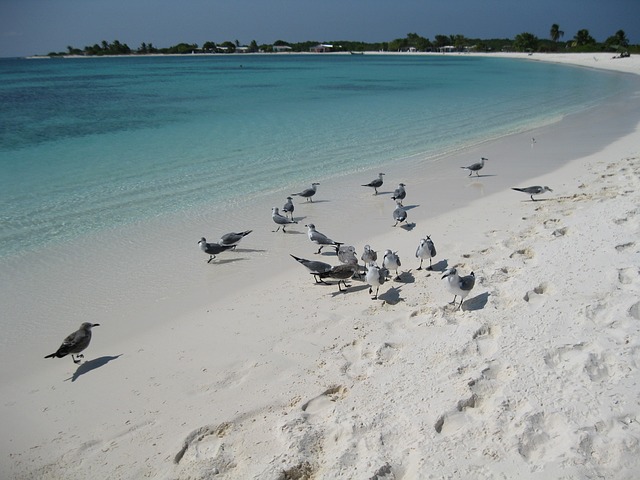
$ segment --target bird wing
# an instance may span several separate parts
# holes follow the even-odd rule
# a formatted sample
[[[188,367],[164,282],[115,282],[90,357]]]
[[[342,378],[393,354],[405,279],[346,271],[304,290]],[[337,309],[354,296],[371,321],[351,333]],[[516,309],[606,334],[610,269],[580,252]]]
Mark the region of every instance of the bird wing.
[[[469,291],[474,287],[475,283],[475,276],[473,275],[470,275],[460,278],[459,285],[461,290],[465,291]]]

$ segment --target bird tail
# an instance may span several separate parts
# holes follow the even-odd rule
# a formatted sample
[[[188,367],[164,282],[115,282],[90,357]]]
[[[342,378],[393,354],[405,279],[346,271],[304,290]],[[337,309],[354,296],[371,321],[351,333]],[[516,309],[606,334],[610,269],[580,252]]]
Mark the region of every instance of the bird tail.
[[[512,186],[512,190],[519,191],[519,192],[523,192],[524,190],[521,188],[513,188]]]
[[[291,254],[290,255],[291,257],[297,261],[297,262],[302,263],[303,259],[302,259]]]

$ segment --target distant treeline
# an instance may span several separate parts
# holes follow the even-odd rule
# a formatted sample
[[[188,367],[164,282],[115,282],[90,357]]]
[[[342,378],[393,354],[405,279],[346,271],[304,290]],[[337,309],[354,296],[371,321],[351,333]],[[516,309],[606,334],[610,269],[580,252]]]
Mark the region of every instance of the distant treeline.
[[[106,41],[82,48],[68,46],[66,52],[50,52],[48,56],[81,55],[85,56],[165,54],[222,53],[268,53],[280,51],[300,52],[319,51],[350,52],[381,51],[397,52],[406,51],[426,52],[441,51],[473,51],[484,52],[507,51],[536,52],[557,52],[561,51],[574,52],[640,52],[640,45],[631,45],[623,30],[618,31],[603,42],[596,41],[586,29],[579,30],[570,41],[562,41],[564,34],[556,23],[551,27],[548,39],[541,39],[531,33],[525,32],[517,35],[513,38],[491,39],[468,38],[463,35],[436,35],[432,41],[415,33],[410,33],[405,37],[386,42],[371,43],[356,41],[337,41],[325,42],[309,41],[294,43],[279,40],[271,44],[258,45],[255,40],[246,45],[241,45],[238,40],[219,43],[208,41],[199,46],[198,44],[181,43],[167,48],[157,48],[151,43],[143,43],[135,50],[117,40],[110,43]]]

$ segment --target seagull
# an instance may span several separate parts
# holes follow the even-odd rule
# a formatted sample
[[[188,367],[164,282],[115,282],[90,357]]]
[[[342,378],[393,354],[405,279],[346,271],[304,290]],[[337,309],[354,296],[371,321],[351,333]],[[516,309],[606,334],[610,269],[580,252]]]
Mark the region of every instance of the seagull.
[[[293,220],[293,215],[294,207],[291,196],[287,196],[287,201],[283,207],[282,211],[285,213],[289,213],[291,217],[291,220]]]
[[[101,325],[85,322],[81,324],[79,329],[66,337],[59,348],[56,352],[46,356],[43,358],[61,358],[69,354],[71,354],[72,359],[75,364],[79,364],[80,362],[79,358],[84,358],[84,356],[80,353],[87,348],[91,340],[92,335],[91,328]]]
[[[325,235],[317,231],[314,224],[310,223],[311,224],[305,225],[308,229],[308,236],[311,241],[319,245],[320,245],[319,250],[316,252],[318,255],[325,246],[334,246],[337,252],[340,246],[344,242],[336,242],[329,238]]]
[[[404,183],[400,183],[398,187],[395,189],[393,194],[392,199],[398,201],[398,200],[402,201],[406,196],[405,184]]]
[[[482,157],[480,162],[478,162],[466,167],[461,167],[459,168],[467,169],[470,171],[469,175],[470,177],[474,171],[478,177],[479,176],[478,171],[482,169],[484,166],[484,162],[489,160],[486,158]]]
[[[547,186],[529,186],[531,187],[519,188],[512,188],[512,191],[513,190],[525,193],[530,194],[531,199],[532,201],[536,201],[533,197],[533,195],[539,195],[544,193],[548,191],[552,192],[553,190]]]
[[[402,205],[400,200],[396,200],[396,207],[394,211],[393,212],[393,217],[396,222],[393,226],[397,226],[398,224],[403,222],[406,221],[407,217],[407,213],[403,206]]]
[[[352,277],[356,274],[357,269],[357,265],[347,264],[341,264],[331,268],[331,270],[327,272],[319,274],[318,275],[321,279],[325,278],[329,278],[338,279],[338,283],[339,291],[343,291],[340,285],[342,282],[347,289],[350,286],[346,284],[346,280]]]
[[[277,229],[272,232],[276,232],[280,229],[281,225],[283,233],[286,233],[285,226],[293,223],[297,224],[298,222],[294,220],[290,220],[288,217],[284,216],[279,213],[279,209],[276,207],[272,207],[272,218],[275,223],[279,225]]]
[[[218,242],[222,246],[231,246],[235,249],[238,243],[246,236],[250,234],[253,230],[247,230],[247,231],[236,233],[237,232],[228,233],[222,236]]]
[[[384,173],[378,173],[378,178],[365,185],[361,185],[364,186],[373,187],[376,195],[378,194],[377,189],[383,185],[383,178]]]
[[[401,265],[401,262],[397,254],[397,252],[393,252],[387,249],[384,254],[383,261],[383,267],[387,269],[388,271],[395,270],[396,274],[395,280],[401,279],[398,273],[398,269]]]
[[[337,254],[338,258],[341,263],[348,264],[358,265],[358,259],[356,253],[355,247],[342,245],[338,247]]]
[[[315,283],[322,283],[326,284],[326,282],[322,281],[320,277],[320,280],[318,275],[326,273],[330,271],[332,267],[330,264],[324,262],[309,260],[297,257],[291,254],[289,255],[302,265],[308,269],[310,273],[314,275]]]
[[[377,260],[377,252],[371,249],[370,245],[365,245],[364,248],[363,255],[362,253],[361,260],[366,264],[364,265],[369,265],[369,263],[374,262]]]
[[[474,287],[475,283],[475,275],[472,271],[470,275],[460,277],[455,267],[445,271],[444,275],[440,278],[447,278],[449,290],[454,294],[454,299],[451,303],[455,305],[457,296],[460,296],[461,300],[458,309],[461,308],[464,299]]]
[[[209,263],[214,259],[216,255],[226,250],[230,249],[235,248],[235,245],[223,245],[216,243],[207,243],[205,237],[202,237],[198,243],[200,247],[203,252],[210,255],[210,257],[207,263]]]
[[[301,192],[292,194],[292,195],[297,196],[299,196],[307,198],[307,201],[313,201],[311,197],[315,195],[317,189],[317,185],[319,185],[319,183],[315,182],[311,184],[311,187],[306,189]]]
[[[421,270],[423,261],[425,258],[429,258],[430,264],[427,270],[432,270],[432,263],[431,258],[436,255],[436,249],[433,242],[429,235],[425,238],[421,239],[418,247],[416,251],[416,258],[420,258],[420,265],[417,270]]]
[[[378,298],[378,292],[381,285],[385,283],[386,277],[389,273],[387,269],[378,267],[374,261],[368,264],[366,276],[365,278],[370,287],[369,290],[369,294],[373,294],[373,288],[375,285],[376,289],[375,295],[371,298],[374,300]]]

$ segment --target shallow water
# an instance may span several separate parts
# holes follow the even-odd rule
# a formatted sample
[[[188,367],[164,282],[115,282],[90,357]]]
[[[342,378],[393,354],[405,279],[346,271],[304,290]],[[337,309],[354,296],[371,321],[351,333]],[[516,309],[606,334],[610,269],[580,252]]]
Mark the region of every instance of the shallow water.
[[[247,198],[287,187],[299,189],[316,179],[368,169],[378,165],[413,158],[429,159],[489,138],[501,136],[587,108],[628,87],[631,80],[624,75],[522,61],[461,56],[392,56],[253,55],[247,56],[166,57],[32,60],[0,60],[0,162],[3,174],[0,178],[0,257],[79,239],[84,236],[176,212],[188,214],[210,204],[229,211]]]

